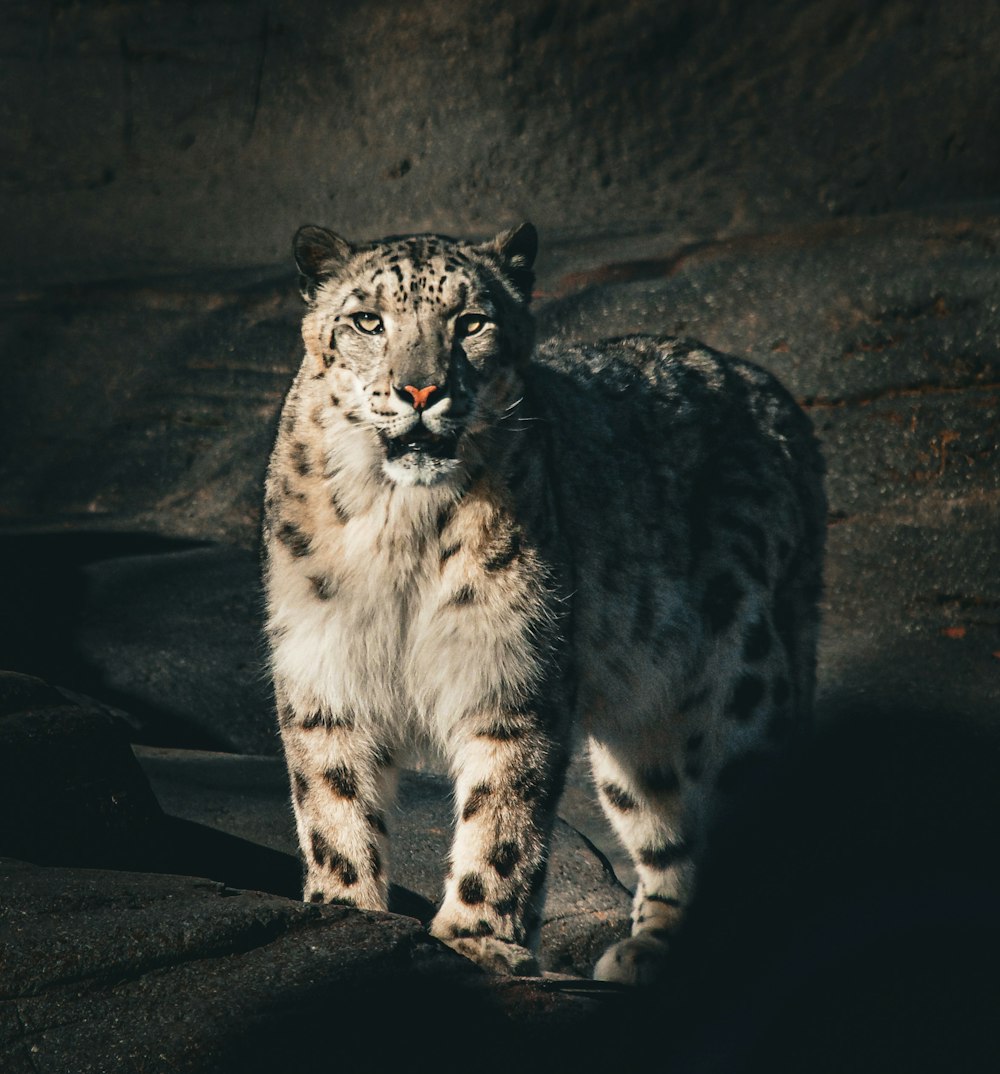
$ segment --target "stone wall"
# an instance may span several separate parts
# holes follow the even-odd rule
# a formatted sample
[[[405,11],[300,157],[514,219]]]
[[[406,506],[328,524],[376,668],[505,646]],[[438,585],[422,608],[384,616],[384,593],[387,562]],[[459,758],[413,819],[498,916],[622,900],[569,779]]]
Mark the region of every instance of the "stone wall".
[[[844,214],[878,212],[996,195],[1000,178],[1000,9],[987,2],[940,5],[901,0],[672,0],[526,0],[473,4],[447,0],[128,2],[39,4],[18,0],[3,7],[0,112],[3,274],[17,282],[110,277],[211,266],[286,263],[291,231],[308,219],[359,237],[409,230],[479,233],[531,217],[549,240],[657,230],[674,243]]]

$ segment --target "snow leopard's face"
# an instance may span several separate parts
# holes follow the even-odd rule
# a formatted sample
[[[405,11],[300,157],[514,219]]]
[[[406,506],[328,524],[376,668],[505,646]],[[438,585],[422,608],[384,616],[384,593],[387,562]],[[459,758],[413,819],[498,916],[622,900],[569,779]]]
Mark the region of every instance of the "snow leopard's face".
[[[533,327],[527,307],[533,278],[531,269],[537,242],[533,227],[526,224],[481,246],[467,245],[441,236],[425,235],[393,239],[356,247],[319,227],[302,227],[296,237],[295,252],[309,309],[302,325],[307,355],[317,374],[328,376],[332,386],[331,403],[352,422],[372,430],[385,475],[400,485],[429,485],[459,478],[487,450],[491,430],[500,429],[520,398],[520,369],[530,354]]]

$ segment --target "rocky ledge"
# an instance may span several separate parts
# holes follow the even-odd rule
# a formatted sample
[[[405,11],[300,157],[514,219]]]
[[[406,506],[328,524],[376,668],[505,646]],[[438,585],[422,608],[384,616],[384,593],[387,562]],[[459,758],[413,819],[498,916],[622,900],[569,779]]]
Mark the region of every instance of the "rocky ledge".
[[[720,836],[675,949],[672,976],[653,993],[637,995],[561,973],[527,980],[491,976],[430,938],[420,922],[429,905],[417,892],[397,888],[391,914],[305,904],[281,892],[297,886],[297,863],[280,849],[288,824],[276,813],[278,761],[145,747],[135,761],[117,715],[23,675],[0,674],[0,1069],[11,1074],[122,1074],[183,1071],[198,1074],[284,1070],[306,1063],[379,1070],[498,1071],[525,1064],[580,1071],[616,1069],[631,1056],[657,1056],[665,1068],[689,1071],[884,1071],[886,1054],[908,1071],[992,1069],[1000,1052],[997,1032],[1000,879],[992,849],[1000,801],[1000,755],[988,738],[944,713],[842,712],[809,755],[753,792]],[[622,893],[587,843],[563,825],[556,842],[547,957],[573,964],[621,925]],[[442,802],[438,780],[411,775],[407,789],[409,838],[423,839],[422,859],[401,869],[415,888],[429,884]]]
[[[560,820],[553,853],[551,891],[543,933],[543,959],[556,973],[535,981],[494,979],[426,933],[447,850],[450,805],[446,783],[431,774],[407,773],[397,823],[402,886],[394,886],[391,914],[303,904],[283,764],[277,759],[146,747],[138,763],[128,742],[129,727],[112,709],[23,675],[0,672],[0,1068],[8,1072],[287,1070],[288,1063],[349,1058],[380,1070],[404,1061],[416,1035],[435,1025],[455,1043],[473,1047],[472,1032],[509,1035],[563,1055],[594,1056],[594,1016],[602,1017],[616,991],[565,975],[584,973],[604,945],[625,933],[630,899],[598,851]],[[379,1032],[378,1018],[386,1018],[392,1033]],[[488,1056],[478,1068],[494,1069]]]

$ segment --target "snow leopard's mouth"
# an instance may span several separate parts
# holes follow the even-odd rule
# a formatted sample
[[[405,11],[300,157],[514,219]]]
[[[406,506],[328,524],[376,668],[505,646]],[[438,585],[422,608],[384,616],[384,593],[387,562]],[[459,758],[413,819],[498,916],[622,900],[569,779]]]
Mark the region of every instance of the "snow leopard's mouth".
[[[441,459],[455,459],[458,440],[457,434],[434,434],[422,422],[400,436],[391,438],[380,433],[387,459],[392,460],[414,453]]]

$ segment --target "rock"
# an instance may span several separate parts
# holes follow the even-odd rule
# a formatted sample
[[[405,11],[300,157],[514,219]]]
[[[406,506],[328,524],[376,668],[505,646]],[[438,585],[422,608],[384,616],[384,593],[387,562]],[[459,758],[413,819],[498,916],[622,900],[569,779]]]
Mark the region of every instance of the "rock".
[[[36,677],[11,671],[0,671],[0,717],[21,713],[32,708],[58,708],[67,704],[67,699],[62,693]]]
[[[240,274],[134,285],[105,286],[30,296],[15,303],[0,332],[4,352],[10,355],[0,415],[8,439],[0,469],[4,521],[71,524],[75,530],[122,531],[188,538],[232,538],[250,548],[255,543],[264,470],[273,440],[277,410],[302,355],[298,327],[302,303],[286,268],[278,276],[249,282]]]
[[[262,631],[263,597],[257,556],[241,549],[211,546],[164,554],[121,557],[89,564],[83,570],[85,601],[78,614],[77,650],[95,677],[90,691],[113,700],[136,717],[141,740],[174,745],[191,745],[256,754],[276,754],[280,749]]]
[[[995,57],[1000,49],[1000,17],[991,3],[946,7],[876,0],[863,6],[843,0],[749,0],[735,7],[649,0],[622,5],[515,0],[469,15],[464,5],[442,0],[414,0],[401,20],[372,2],[344,6],[279,0],[250,9],[214,1],[207,8],[163,5],[140,11],[121,0],[100,5],[14,6],[4,14],[8,85],[37,87],[35,92],[5,95],[4,236],[6,277],[37,282],[123,277],[207,267],[285,263],[293,228],[307,221],[332,225],[354,238],[412,230],[487,233],[525,216],[565,237],[664,230],[670,243],[737,231],[758,231],[797,221],[994,196],[997,190]]]
[[[144,839],[161,812],[131,752],[124,728],[111,716],[79,707],[39,680],[2,671],[0,681],[0,853],[27,858],[40,863],[107,865],[133,861],[142,853]]]
[[[0,854],[48,865],[144,869],[157,872],[209,876],[235,886],[257,888],[298,898],[300,894],[301,872],[296,858],[189,820],[164,815],[129,745],[128,725],[98,703],[71,695],[28,676],[0,671]]]
[[[0,558],[8,567],[0,569],[0,582],[10,614],[0,626],[0,646],[19,667],[115,706],[133,726],[136,740],[163,744],[275,754],[279,748],[262,634],[263,601],[257,555],[244,549],[129,535],[63,533],[31,536],[0,536]]]
[[[134,753],[162,808],[170,816],[197,823],[285,854],[297,855],[297,843],[287,773],[283,758],[135,745]]]
[[[309,905],[255,892],[240,892],[211,881],[135,873],[41,868],[7,860],[0,864],[0,943],[5,953],[0,981],[0,1066],[11,1074],[118,1074],[180,1070],[200,1074],[291,1069],[303,1063],[351,1064],[370,1069],[411,1068],[430,1053],[436,1070],[468,1069],[466,1050],[485,1038],[504,1041],[477,1060],[478,1070],[510,1069],[507,1049],[531,1047],[550,1062],[558,1055],[585,1063],[612,1050],[594,1030],[603,1017],[600,995],[549,989],[545,982],[498,981],[431,939],[416,921],[391,915]]]

